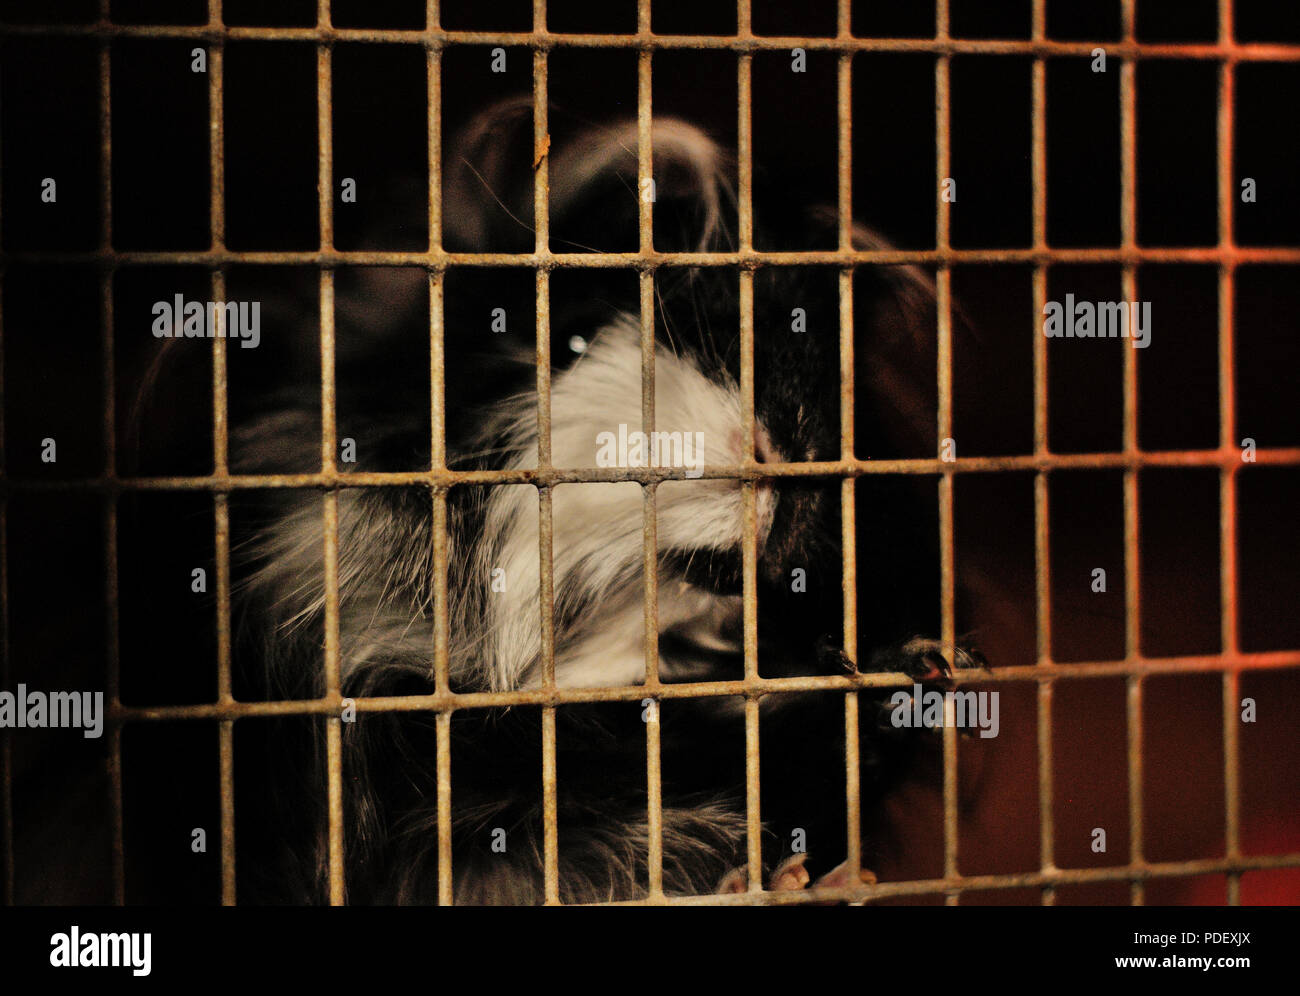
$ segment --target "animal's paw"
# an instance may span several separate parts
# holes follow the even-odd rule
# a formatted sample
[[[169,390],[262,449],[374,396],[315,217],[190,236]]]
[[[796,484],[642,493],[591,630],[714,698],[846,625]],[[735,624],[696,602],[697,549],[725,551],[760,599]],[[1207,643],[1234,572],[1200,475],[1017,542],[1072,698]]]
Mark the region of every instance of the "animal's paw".
[[[817,879],[812,884],[812,888],[848,888],[863,884],[876,884],[877,880],[875,873],[868,869],[860,869],[855,876],[849,862],[845,861]]]
[[[958,645],[954,648],[955,668],[947,661],[941,641],[919,637],[915,637],[904,642],[872,652],[868,672],[901,672],[906,674],[927,691],[933,690],[948,692],[955,687],[953,673],[976,668],[987,670],[989,666],[981,653],[972,647]],[[891,692],[880,699],[877,725],[881,730],[891,732],[899,729],[895,720],[899,706],[897,696],[902,693],[907,699],[900,705],[908,712],[913,708],[911,688]],[[910,723],[900,729],[910,730]]]
[[[944,655],[941,641],[919,637],[915,637],[905,642],[878,650],[871,655],[868,671],[879,672],[903,671],[922,684],[950,688],[953,670],[988,669],[987,661],[976,648],[958,645],[954,649],[954,660],[951,665]]]
[[[950,685],[953,670],[980,668],[986,670],[990,667],[983,655],[974,647],[958,645],[954,650],[955,661],[951,665],[944,655],[942,641],[918,637],[874,651],[865,669],[860,669],[857,663],[845,653],[839,643],[829,634],[817,641],[816,652],[823,672],[833,672],[841,669],[851,673],[872,672],[904,672],[922,684],[946,687]]]
[[[809,888],[845,888],[857,884],[874,884],[877,880],[873,872],[862,868],[856,881],[847,861],[814,881],[806,867],[807,853],[798,853],[785,858],[768,876],[767,891],[779,892],[790,891],[799,891]],[[740,867],[726,873],[716,890],[718,894],[732,894],[745,892],[748,888],[748,875],[746,867]]]

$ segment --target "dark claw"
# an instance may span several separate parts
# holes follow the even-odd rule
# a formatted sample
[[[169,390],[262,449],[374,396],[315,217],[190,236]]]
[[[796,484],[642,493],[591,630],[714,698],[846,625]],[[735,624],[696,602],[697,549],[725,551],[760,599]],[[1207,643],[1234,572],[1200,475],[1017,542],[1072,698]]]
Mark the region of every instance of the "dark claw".
[[[816,650],[821,673],[825,673],[840,670],[853,674],[859,673],[856,662],[847,656],[833,636],[826,634],[817,641]]]
[[[924,684],[941,684],[951,678],[951,673],[948,663],[937,651],[927,650],[919,654],[904,659],[904,671],[917,680]]]
[[[958,667],[968,667],[978,668],[987,671],[992,671],[991,667],[982,652],[973,647],[958,648]]]
[[[947,688],[951,688],[954,668],[943,655],[940,642],[917,637],[903,643],[875,651],[871,657],[871,670],[876,672],[899,671],[905,673],[921,684]],[[987,661],[979,651],[973,648],[959,646],[954,649],[955,670],[975,668],[990,669]]]

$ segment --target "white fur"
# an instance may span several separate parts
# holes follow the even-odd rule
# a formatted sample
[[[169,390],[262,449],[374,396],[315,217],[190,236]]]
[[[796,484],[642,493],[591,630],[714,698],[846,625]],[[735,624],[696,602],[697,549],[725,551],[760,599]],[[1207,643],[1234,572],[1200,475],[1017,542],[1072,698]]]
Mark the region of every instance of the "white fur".
[[[622,685],[644,678],[641,577],[644,514],[641,487],[634,483],[559,484],[552,495],[554,586],[575,581],[587,591],[623,593],[601,603],[601,626],[592,629],[589,640],[556,653],[556,681],[561,687]],[[540,679],[539,520],[531,488],[498,488],[488,504],[487,532],[501,538],[495,549],[484,548],[481,575],[486,583],[494,567],[504,568],[508,588],[488,598],[492,686],[497,690],[537,684]],[[595,468],[596,435],[623,424],[641,425],[641,355],[638,329],[630,319],[604,329],[577,363],[554,381],[552,392],[552,463],[561,468]],[[737,464],[743,461],[740,396],[736,386],[713,383],[694,364],[659,345],[655,353],[656,430],[703,433],[705,465]],[[659,554],[740,548],[743,512],[740,482],[733,480],[663,481],[657,492]],[[659,631],[702,617],[715,618],[720,597],[693,587],[665,586],[659,600]],[[512,443],[520,449],[511,466],[522,468],[535,465],[536,417],[532,398],[514,424]],[[760,545],[771,525],[775,503],[771,488],[761,488],[758,509]]]
[[[623,685],[643,680],[643,503],[641,486],[631,483],[562,484],[553,491],[553,573],[558,615],[570,621],[556,633],[556,681],[564,687]],[[451,675],[459,683],[502,691],[540,682],[539,521],[536,491],[527,485],[490,488],[482,536],[449,536],[449,557],[469,558],[468,590],[450,591]],[[345,491],[339,496],[339,559],[342,677],[366,685],[395,670],[429,673],[432,638],[429,537],[404,535]],[[597,334],[586,352],[552,384],[552,463],[559,469],[595,469],[599,434],[641,426],[641,351],[637,319],[627,315]],[[661,344],[656,348],[656,431],[702,435],[702,452],[692,456],[706,465],[733,465],[743,461],[740,395],[735,383],[710,381],[691,361]],[[319,503],[307,500],[256,541],[251,550],[264,562],[246,583],[276,606],[281,636],[323,613],[322,520]],[[725,203],[734,197],[727,154],[701,130],[682,121],[656,121],[652,141],[660,191],[697,199],[703,212],[698,249],[716,248],[729,239],[723,221]],[[739,481],[698,480],[664,481],[657,489],[658,547],[660,555],[740,548],[743,512]],[[633,123],[589,131],[557,153],[550,165],[552,214],[578,209],[582,194],[601,175],[635,176],[637,128]],[[485,241],[484,216],[454,206],[471,203],[464,184],[499,186],[504,167],[502,133],[526,118],[528,102],[518,102],[482,119],[463,136],[459,146],[480,166],[450,174],[448,229],[476,244]],[[731,650],[733,640],[721,635],[740,611],[736,600],[661,575],[657,614],[661,633],[674,628],[704,649]],[[536,395],[530,393],[507,402],[486,434],[498,442],[503,429],[511,468],[536,467]],[[758,488],[759,544],[772,526],[775,496],[769,485]],[[755,422],[756,447],[761,459],[776,459],[762,425]],[[563,612],[571,603],[596,605],[590,619]],[[504,570],[505,591],[492,591],[493,570]],[[677,666],[661,661],[666,676]]]

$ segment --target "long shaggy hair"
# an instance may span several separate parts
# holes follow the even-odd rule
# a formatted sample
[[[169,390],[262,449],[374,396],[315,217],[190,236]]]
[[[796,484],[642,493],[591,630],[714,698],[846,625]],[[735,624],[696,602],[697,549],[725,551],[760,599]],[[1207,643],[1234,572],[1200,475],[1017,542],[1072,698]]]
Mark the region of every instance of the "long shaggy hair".
[[[415,694],[433,691],[433,522],[426,488],[345,489],[338,496],[339,653],[344,696]],[[457,486],[448,496],[449,673],[455,692],[538,688],[542,673],[537,494],[528,486]],[[636,483],[560,484],[553,493],[555,681],[562,688],[637,684],[643,680],[643,497]],[[452,718],[452,872],[457,903],[537,903],[543,898],[539,710],[518,707],[456,711]],[[343,725],[347,897],[352,902],[431,902],[437,896],[437,776],[431,715],[364,712]],[[557,709],[560,898],[566,902],[637,898],[648,884],[644,722],[640,702]],[[657,487],[660,676],[668,682],[742,677],[741,598],[742,499],[738,480],[686,479]],[[765,675],[817,674],[854,667],[825,635],[840,632],[838,480],[780,478],[758,487],[760,668]],[[662,703],[664,890],[675,895],[745,887],[733,871],[746,862],[743,711],[738,697]],[[274,698],[323,694],[324,525],[317,493],[281,497],[241,553],[237,590],[240,651],[249,692]],[[656,281],[655,430],[702,440],[702,464],[731,465],[744,461],[735,269],[661,269]],[[241,897],[279,902],[320,902],[328,895],[323,721],[258,723],[259,747],[240,751],[241,829]],[[779,889],[808,881],[792,827],[812,842],[808,866],[829,876],[844,854],[844,707],[841,693],[767,695],[762,701],[764,856]],[[771,462],[838,459],[840,378],[837,329],[791,330],[791,310],[807,300],[806,273],[763,267],[755,272],[755,459]],[[593,468],[600,434],[641,427],[641,353],[637,301],[610,277],[590,303],[552,314],[551,454],[556,468]],[[519,334],[482,335],[483,317],[497,302],[476,302],[472,316],[448,298],[446,355],[472,357],[480,376],[447,379],[448,460],[453,469],[536,467],[538,427],[532,344]],[[348,317],[366,333],[340,346],[363,376],[340,388],[340,410],[354,411],[359,469],[377,469],[394,452],[428,463],[427,381],[386,355],[404,329],[427,335],[412,320],[418,293],[368,274],[366,303]],[[885,268],[861,283],[858,308],[860,423],[878,435],[917,431],[926,356],[933,358],[931,297],[925,277],[909,268]],[[448,157],[444,245],[483,251],[499,230],[529,225],[533,176],[519,162],[524,106],[497,107],[469,125]],[[637,228],[636,128],[626,123],[589,129],[549,153],[550,216],[599,251]],[[735,247],[732,163],[723,149],[687,121],[664,120],[653,131],[656,228],[689,252]],[[308,385],[269,397],[260,417],[238,430],[231,446],[237,472],[254,472],[317,459],[319,396]],[[915,744],[880,723],[879,697],[862,693],[863,806],[871,808],[903,770]],[[942,681],[947,666],[932,642],[885,632],[870,666]],[[794,238],[810,239],[830,221],[815,214]],[[905,592],[911,564],[884,567]],[[859,247],[882,244],[866,229],[854,230]],[[906,522],[903,509],[883,510],[880,521]]]

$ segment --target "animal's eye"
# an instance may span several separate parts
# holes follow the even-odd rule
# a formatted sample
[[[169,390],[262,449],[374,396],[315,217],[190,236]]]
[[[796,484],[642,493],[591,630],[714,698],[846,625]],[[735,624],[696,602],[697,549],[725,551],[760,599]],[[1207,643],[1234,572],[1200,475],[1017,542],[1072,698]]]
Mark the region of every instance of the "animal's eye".
[[[584,354],[588,347],[588,343],[586,339],[579,335],[572,335],[568,341],[569,349],[575,354]]]

